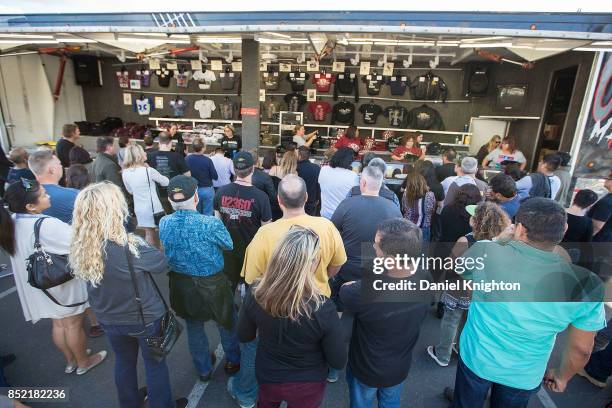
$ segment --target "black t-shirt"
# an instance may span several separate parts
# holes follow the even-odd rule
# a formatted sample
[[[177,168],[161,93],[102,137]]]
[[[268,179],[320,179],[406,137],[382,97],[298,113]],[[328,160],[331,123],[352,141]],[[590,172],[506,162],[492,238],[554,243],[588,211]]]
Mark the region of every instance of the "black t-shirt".
[[[361,105],[359,109],[360,113],[362,113],[363,117],[363,122],[366,124],[375,124],[377,120],[378,115],[382,114],[382,108],[378,105],[370,103]]]
[[[455,169],[455,164],[453,163],[446,163],[442,165],[435,168],[435,170],[436,176],[439,182],[441,182],[448,177],[455,176],[456,176]]]
[[[385,82],[382,75],[374,74],[362,77],[363,81],[366,85],[366,90],[368,95],[379,95],[381,87]]]
[[[255,367],[257,380],[259,384],[297,382],[320,382],[325,380],[329,366],[340,370],[346,362],[346,355],[343,332],[334,303],[328,298],[310,317],[302,316],[295,322],[285,318],[273,318],[261,307],[249,292],[241,309],[237,330],[237,336],[241,342],[250,342],[257,336],[259,340],[257,348]]]
[[[394,127],[404,127],[407,121],[407,116],[408,112],[406,108],[399,106],[394,105],[394,106],[387,107],[384,111],[384,116],[388,118],[389,126]]]
[[[254,186],[246,186],[235,183],[231,183],[218,189],[215,195],[214,202],[214,209],[220,213],[221,219],[231,235],[234,246],[232,253],[243,258],[247,246],[251,241],[262,223],[272,219],[269,197],[263,192]]]
[[[156,70],[155,73],[157,75],[158,81],[158,85],[161,87],[165,87],[163,88],[169,87],[170,83],[170,79],[174,76],[174,72],[172,70],[168,70],[164,68],[165,69]]]
[[[221,146],[225,152],[225,157],[232,159],[236,151],[242,148],[241,138],[235,135],[232,139],[225,136],[221,139]]]
[[[562,242],[588,242],[592,241],[592,231],[593,231],[591,218],[584,216],[578,216],[567,213],[567,219],[568,229],[567,229]]]
[[[297,170],[298,176],[302,178],[306,185],[308,197],[305,207],[306,213],[313,216],[316,208],[316,202],[319,195],[320,188],[318,182],[319,175],[321,167],[307,160],[299,161],[297,165]]]
[[[189,171],[185,161],[185,158],[179,153],[171,151],[154,151],[149,154],[148,159],[149,164],[161,174],[170,179],[178,175],[183,174]]]
[[[343,286],[340,292],[340,298],[346,310],[354,313],[354,320],[349,352],[349,362],[352,373],[358,380],[368,386],[377,388],[394,386],[404,381],[408,374],[412,359],[412,351],[417,342],[422,324],[429,308],[429,302],[417,301],[384,301],[372,302],[365,299],[362,294],[362,280],[352,284]],[[381,274],[381,281],[399,283],[402,279],[392,278]],[[420,272],[407,279],[414,280],[425,279],[425,274]]]
[[[347,101],[343,101],[338,103],[333,106],[332,113],[331,124],[335,124],[336,122],[346,124],[351,124],[354,122],[355,110],[355,105],[352,103]]]
[[[305,83],[311,76],[307,73],[299,71],[290,72],[287,76],[287,80],[290,82],[292,91],[295,92],[303,92],[305,88]]]
[[[441,234],[439,241],[441,243],[455,243],[457,239],[471,232],[471,227],[469,223],[469,216],[466,212],[465,209],[447,205],[443,209],[440,215]]]
[[[402,217],[400,210],[391,200],[378,196],[366,196],[360,195],[345,199],[339,204],[332,216],[331,220],[340,232],[347,255],[347,261],[341,268],[339,275],[345,281],[361,278],[362,270],[362,244],[367,243],[373,243],[378,224],[382,221],[392,218]],[[366,214],[368,218],[367,222],[363,222]]]
[[[601,230],[593,237],[593,241],[598,242],[612,242],[612,193],[609,193],[599,200],[591,209],[587,215],[594,220],[606,222],[605,223]]]
[[[390,88],[391,95],[400,96],[404,95],[405,92],[408,85],[408,77],[399,75],[394,75],[389,78],[387,82]]]
[[[293,93],[285,95],[284,100],[286,102],[288,111],[295,112],[300,112],[303,106],[306,102],[306,98],[304,95],[297,93]]]
[[[70,151],[75,145],[74,143],[65,138],[61,138],[56,145],[56,154],[62,165],[62,167],[66,168],[70,167],[70,163],[69,156]]]

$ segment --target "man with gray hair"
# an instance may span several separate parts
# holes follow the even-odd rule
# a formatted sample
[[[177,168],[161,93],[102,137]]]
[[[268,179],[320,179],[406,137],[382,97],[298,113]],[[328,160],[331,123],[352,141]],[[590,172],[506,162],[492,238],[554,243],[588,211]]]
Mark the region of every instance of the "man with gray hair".
[[[476,178],[476,174],[478,170],[478,161],[473,157],[467,156],[462,159],[461,164],[455,166],[455,171],[457,176],[448,177],[441,182],[445,194],[444,205],[448,205],[453,202],[457,191],[462,185],[470,183],[475,185],[480,190],[483,197],[488,187],[487,183]]]
[[[66,223],[70,224],[72,220],[72,215],[75,201],[79,191],[72,188],[61,187],[59,183],[63,175],[63,168],[61,162],[55,154],[53,150],[46,149],[36,151],[29,156],[28,161],[29,168],[36,177],[37,181],[44,187],[51,200],[51,207],[44,211],[43,214],[57,218]]]
[[[340,232],[347,254],[348,259],[332,282],[332,297],[336,297],[341,286],[346,282],[361,279],[362,275],[362,244],[367,243],[372,243],[376,234],[376,228],[379,223],[388,219],[402,217],[399,207],[390,200],[383,198],[379,195],[384,175],[378,167],[371,164],[363,169],[359,185],[360,195],[347,198],[340,203],[333,215],[331,220]],[[364,223],[364,217],[367,213],[368,220]]]
[[[374,166],[380,169],[383,175],[383,182],[381,183],[381,187],[378,192],[379,196],[392,201],[400,209],[400,202],[398,196],[384,184],[384,175],[386,171],[387,166],[383,159],[376,157],[373,153],[369,152],[364,155],[364,160],[361,162],[364,164],[364,168],[368,166]],[[360,186],[354,186],[350,191],[347,197],[357,196],[361,194]]]

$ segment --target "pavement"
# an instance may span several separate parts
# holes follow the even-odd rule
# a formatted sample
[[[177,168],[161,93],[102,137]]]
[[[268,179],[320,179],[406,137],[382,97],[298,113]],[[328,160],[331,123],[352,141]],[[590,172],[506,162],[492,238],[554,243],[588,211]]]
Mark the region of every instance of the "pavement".
[[[89,339],[88,346],[96,352],[102,349],[110,350],[106,361],[84,376],[68,375],[63,373],[65,362],[60,352],[54,347],[51,337],[51,321],[43,320],[34,325],[24,320],[14,282],[10,272],[10,262],[6,256],[0,254],[0,264],[8,264],[8,268],[0,269],[0,281],[0,354],[13,353],[17,355],[17,361],[5,369],[5,375],[12,386],[47,387],[61,387],[69,390],[70,403],[28,403],[32,408],[43,407],[61,408],[66,407],[109,408],[118,407],[118,403],[113,373],[114,357],[106,338]],[[424,323],[419,340],[414,350],[412,367],[402,397],[402,407],[445,408],[449,405],[442,396],[443,387],[453,386],[457,360],[454,356],[449,366],[444,368],[436,365],[426,353],[426,346],[437,342],[440,321],[435,317],[432,311]],[[227,378],[218,359],[216,370],[210,383],[199,383],[187,346],[187,337],[183,333],[168,359],[173,392],[176,397],[190,396],[189,408],[221,408],[238,407],[226,391]],[[612,399],[612,386],[600,390],[578,376],[571,380],[565,393],[557,394],[541,389],[537,395],[531,398],[528,408],[601,408]],[[348,407],[348,392],[343,373],[337,383],[327,385],[325,397],[322,406],[326,408]],[[206,329],[211,349],[221,354],[218,332],[213,324],[207,323]],[[566,336],[561,333],[551,357],[551,366],[558,366]],[[139,359],[139,382],[145,386],[143,364]],[[160,287],[167,293],[167,277],[157,277]]]

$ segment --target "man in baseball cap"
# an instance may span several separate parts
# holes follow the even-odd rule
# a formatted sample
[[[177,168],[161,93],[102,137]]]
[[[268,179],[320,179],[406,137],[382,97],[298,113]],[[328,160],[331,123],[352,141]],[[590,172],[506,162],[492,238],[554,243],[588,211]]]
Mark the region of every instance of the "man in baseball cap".
[[[240,151],[235,154],[233,160],[234,170],[245,170],[250,168],[254,166],[253,156],[248,152],[244,151]]]
[[[215,320],[220,333],[221,342],[226,356],[226,370],[238,371],[240,361],[240,350],[234,326],[233,300],[230,283],[223,272],[224,265],[223,250],[233,250],[233,242],[227,229],[218,218],[198,213],[196,209],[199,200],[197,179],[179,174],[171,179],[167,187],[169,201],[176,212],[162,218],[159,225],[161,241],[165,249],[165,253],[170,271],[170,299],[173,308],[179,316],[185,319],[189,346],[194,365],[201,381],[205,382],[210,380],[215,362],[209,351],[208,339],[204,330],[204,322],[211,319]]]
[[[453,202],[458,188],[467,183],[473,184],[477,186],[483,197],[488,187],[487,183],[476,178],[476,174],[478,171],[478,161],[473,157],[468,156],[461,159],[461,164],[456,166],[455,169],[457,176],[448,177],[441,182],[445,192],[444,206],[448,205]]]

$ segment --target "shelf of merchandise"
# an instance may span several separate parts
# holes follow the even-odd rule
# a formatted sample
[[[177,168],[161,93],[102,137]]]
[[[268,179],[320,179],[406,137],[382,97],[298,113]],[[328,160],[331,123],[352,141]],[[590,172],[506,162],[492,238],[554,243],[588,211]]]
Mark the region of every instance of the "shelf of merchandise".
[[[240,120],[234,120],[214,119],[208,118],[210,119],[190,118],[167,118],[153,117],[149,117],[148,119],[155,122],[155,126],[158,127],[160,122],[172,122],[191,123],[194,128],[197,123],[219,123],[240,124],[243,122]]]

